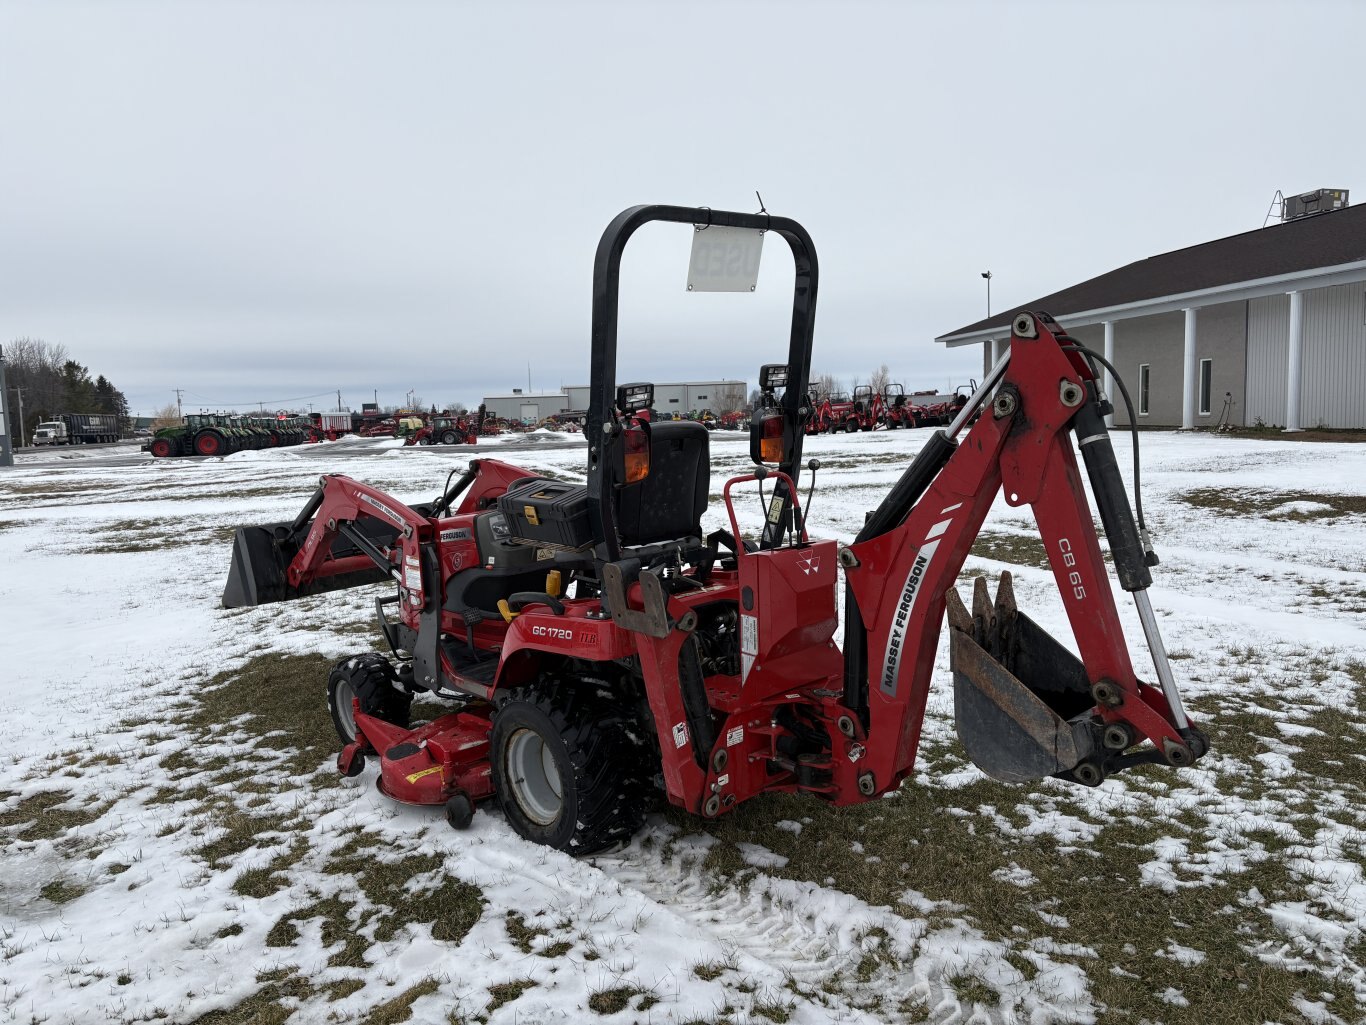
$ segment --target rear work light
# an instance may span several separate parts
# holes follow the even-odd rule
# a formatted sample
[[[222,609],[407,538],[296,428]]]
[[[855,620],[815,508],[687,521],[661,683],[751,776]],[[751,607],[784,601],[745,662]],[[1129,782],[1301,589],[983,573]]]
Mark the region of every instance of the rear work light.
[[[626,484],[636,483],[648,477],[650,469],[650,446],[648,431],[642,428],[633,428],[625,431],[623,435],[625,480]]]

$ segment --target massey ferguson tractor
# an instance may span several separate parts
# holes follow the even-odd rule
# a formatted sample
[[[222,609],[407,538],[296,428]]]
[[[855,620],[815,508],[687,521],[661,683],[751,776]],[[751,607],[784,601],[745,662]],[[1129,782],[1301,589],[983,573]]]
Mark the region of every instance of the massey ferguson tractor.
[[[810,537],[806,528],[818,461],[801,462],[818,279],[815,248],[800,223],[781,217],[666,206],[641,206],[620,213],[603,234],[595,260],[586,486],[549,479],[493,459],[478,459],[431,503],[412,505],[343,475],[326,475],[294,522],[238,529],[223,604],[253,606],[376,581],[388,582],[375,607],[390,654],[365,653],[340,662],[327,679],[327,700],[342,745],[337,767],[351,777],[376,764],[378,789],[396,801],[443,807],[452,826],[467,825],[478,802],[496,800],[514,831],[527,839],[581,855],[627,841],[658,794],[704,819],[718,817],[761,793],[798,791],[841,806],[877,800],[912,773],[942,622],[948,618],[957,729],[968,756],[991,777],[1013,784],[1053,777],[1090,787],[1135,764],[1191,765],[1207,751],[1207,739],[1185,714],[1147,593],[1156,559],[1130,508],[1103,419],[1110,409],[1090,354],[1041,312],[1016,317],[1008,351],[949,425],[932,435],[850,542]],[[725,482],[718,511],[727,526],[704,532],[711,477],[708,430],[696,422],[648,422],[653,386],[616,383],[619,265],[631,234],[653,221],[712,225],[781,237],[793,252],[795,285],[787,360],[763,366],[749,443],[754,469]],[[1032,509],[1081,657],[1075,656],[1017,609],[1007,573],[993,601],[979,577],[969,606],[954,589],[961,566],[998,494],[1010,507]],[[1076,452],[1090,480],[1119,586],[1133,596],[1156,674],[1144,680],[1131,662]],[[449,702],[451,711],[428,723],[409,722],[411,698],[424,691]],[[756,499],[762,531],[744,539],[737,510]],[[812,475],[804,503],[797,492],[803,469]]]

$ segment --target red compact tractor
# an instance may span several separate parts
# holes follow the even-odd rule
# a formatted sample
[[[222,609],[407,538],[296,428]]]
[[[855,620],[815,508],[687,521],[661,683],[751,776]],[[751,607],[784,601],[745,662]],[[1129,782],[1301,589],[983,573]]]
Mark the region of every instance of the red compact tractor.
[[[867,385],[859,385],[854,390],[852,413],[846,424],[846,430],[854,430],[871,431],[883,425],[885,412],[883,396]]]
[[[939,633],[947,611],[958,732],[969,756],[990,776],[1017,784],[1052,776],[1090,787],[1135,764],[1192,765],[1208,742],[1185,715],[1147,594],[1154,557],[1129,507],[1103,418],[1110,409],[1089,354],[1043,313],[1015,317],[1009,351],[950,424],[930,437],[849,544],[807,535],[807,502],[799,502],[802,455],[818,279],[815,249],[804,228],[786,217],[647,205],[623,211],[606,229],[595,262],[586,486],[548,479],[495,460],[478,460],[430,505],[411,505],[344,476],[328,474],[294,522],[238,529],[224,605],[245,607],[383,579],[393,589],[375,602],[392,657],[369,652],[341,662],[326,681],[331,712],[343,744],[338,768],[350,776],[377,762],[379,789],[398,801],[444,807],[452,825],[467,825],[476,803],[493,797],[522,837],[580,854],[628,840],[659,793],[691,812],[711,819],[764,792],[803,792],[840,806],[868,802],[899,786],[913,769]],[[616,385],[619,261],[635,230],[652,221],[764,229],[790,246],[796,270],[787,362],[763,366],[749,443],[754,469],[723,484],[721,529],[702,530],[711,490],[709,434],[700,423],[645,421],[652,385]],[[960,568],[992,504],[1001,493],[1009,506],[1032,509],[1081,657],[1076,657],[1017,609],[1006,573],[993,603],[980,577],[969,610],[954,590]],[[1130,659],[1072,438],[1076,435],[1120,587],[1134,595],[1157,681],[1142,680]],[[422,691],[450,701],[451,712],[421,725],[409,723],[410,701]],[[763,532],[743,539],[736,510],[756,490]],[[843,646],[834,643],[843,601]]]
[[[442,444],[443,445],[472,445],[477,444],[479,433],[479,420],[468,414],[455,414],[444,413],[431,416],[423,426],[405,440],[405,446]]]
[[[911,428],[918,426],[914,414],[914,407],[909,404],[903,386],[898,383],[892,383],[885,386],[883,394],[883,422],[888,429]]]

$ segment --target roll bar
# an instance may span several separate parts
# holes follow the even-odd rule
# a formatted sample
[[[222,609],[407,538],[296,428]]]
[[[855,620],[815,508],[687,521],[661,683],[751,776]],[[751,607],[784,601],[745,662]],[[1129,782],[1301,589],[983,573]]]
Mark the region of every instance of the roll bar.
[[[803,437],[800,411],[809,381],[819,269],[814,244],[804,227],[795,220],[769,215],[664,205],[640,205],[623,210],[606,228],[598,245],[594,266],[589,410],[587,419],[588,457],[587,487],[589,520],[594,536],[604,539],[598,556],[612,562],[621,557],[611,502],[612,481],[610,455],[616,427],[612,412],[615,398],[621,257],[627,242],[638,228],[653,221],[698,225],[735,227],[771,231],[786,239],[794,260],[794,292],[788,357],[789,381],[780,404],[784,414],[784,459],[778,468],[797,484],[799,476]],[[784,505],[778,526],[766,525],[765,543],[780,544],[791,515],[791,493],[784,482],[777,485]]]

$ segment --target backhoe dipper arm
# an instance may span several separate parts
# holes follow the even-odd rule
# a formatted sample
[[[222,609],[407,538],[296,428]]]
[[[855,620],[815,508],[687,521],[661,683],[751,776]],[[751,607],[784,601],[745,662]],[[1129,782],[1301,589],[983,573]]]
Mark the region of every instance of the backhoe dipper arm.
[[[1010,351],[949,429],[934,436],[846,552],[846,705],[860,715],[868,734],[866,766],[874,773],[878,792],[892,786],[911,771],[918,743],[942,617],[949,606],[958,728],[970,755],[988,774],[1011,781],[1058,775],[1094,786],[1108,773],[1143,760],[1188,765],[1205,750],[1205,738],[1189,728],[1173,687],[1160,690],[1140,682],[1134,672],[1068,430],[1078,430],[1123,586],[1146,604],[1148,571],[1099,411],[1100,396],[1088,367],[1050,317],[1025,314],[1016,319]],[[953,586],[1000,488],[1010,506],[1030,505],[1081,655],[1080,661],[1015,609],[1008,573],[993,608],[980,578],[971,614],[964,608]],[[952,438],[994,387],[995,395],[961,443]],[[1165,661],[1154,622],[1149,638],[1160,673]],[[1123,753],[1146,738],[1154,747],[1143,753]]]

